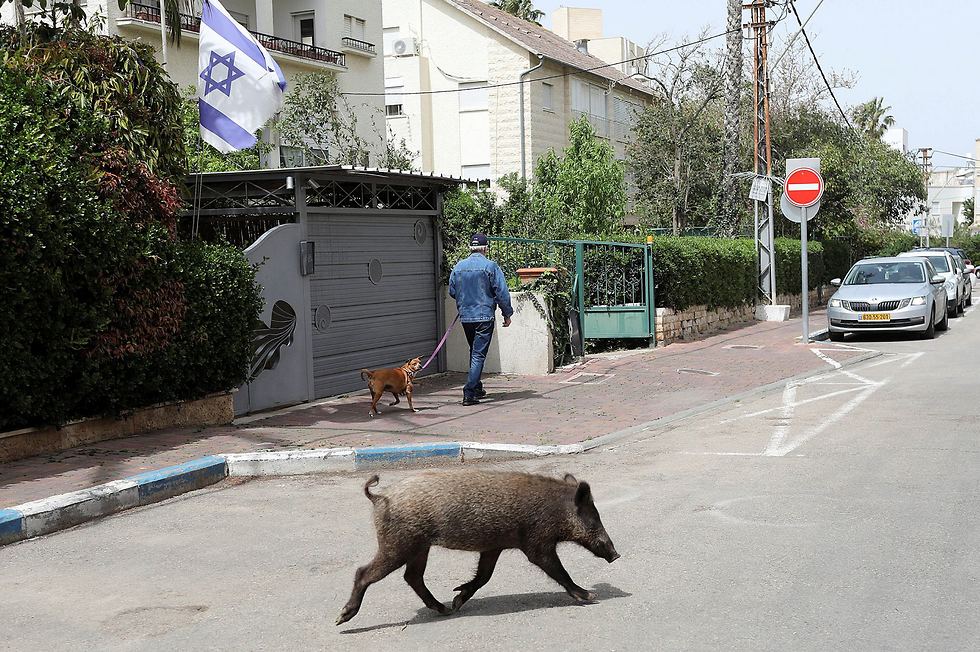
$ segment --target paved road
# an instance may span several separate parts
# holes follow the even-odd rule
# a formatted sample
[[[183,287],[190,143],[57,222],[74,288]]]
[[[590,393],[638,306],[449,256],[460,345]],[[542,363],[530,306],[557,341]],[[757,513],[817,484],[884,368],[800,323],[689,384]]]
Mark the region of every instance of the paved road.
[[[980,493],[980,449],[973,381],[980,358],[980,320],[969,314],[933,341],[878,337],[814,347],[828,370],[823,376],[661,431],[650,431],[590,455],[507,464],[556,475],[567,470],[591,482],[605,524],[623,557],[611,566],[574,546],[560,551],[573,579],[600,595],[597,603],[579,607],[517,553],[505,553],[492,580],[456,617],[431,616],[397,574],[370,588],[359,616],[341,628],[332,624],[349,592],[354,568],[369,559],[374,547],[368,502],[359,491],[363,476],[272,479],[216,488],[40,539],[0,549],[0,605],[5,627],[1,645],[15,649],[352,649],[356,650],[489,649],[980,649],[980,530],[976,517]],[[436,550],[430,558],[426,581],[435,595],[448,603],[452,587],[470,577],[476,562],[472,555]],[[854,367],[835,368],[846,347],[883,351],[887,354]],[[382,486],[406,474],[383,473]]]

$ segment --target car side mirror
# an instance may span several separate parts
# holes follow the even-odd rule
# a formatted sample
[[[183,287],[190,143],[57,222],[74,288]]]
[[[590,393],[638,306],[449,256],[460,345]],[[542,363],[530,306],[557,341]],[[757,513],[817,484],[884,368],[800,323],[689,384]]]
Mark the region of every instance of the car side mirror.
[[[835,278],[830,281],[830,285],[834,287],[840,287],[842,283],[841,279],[839,278]]]
[[[935,275],[930,279],[930,283],[934,285],[940,285],[944,283],[944,278],[940,275]]]

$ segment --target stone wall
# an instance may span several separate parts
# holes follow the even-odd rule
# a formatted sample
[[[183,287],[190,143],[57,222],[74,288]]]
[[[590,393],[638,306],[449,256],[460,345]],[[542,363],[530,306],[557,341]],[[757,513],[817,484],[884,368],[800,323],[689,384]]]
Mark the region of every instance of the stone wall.
[[[710,310],[704,305],[689,307],[680,311],[669,308],[656,308],[656,340],[658,345],[665,345],[675,341],[696,340],[714,332],[722,330],[734,325],[743,324],[755,321],[755,305],[745,305],[733,308],[718,308]],[[829,288],[810,291],[810,307],[814,308],[823,304],[832,293]],[[791,312],[798,312],[801,308],[802,303],[799,295],[777,295],[777,303],[791,306]]]

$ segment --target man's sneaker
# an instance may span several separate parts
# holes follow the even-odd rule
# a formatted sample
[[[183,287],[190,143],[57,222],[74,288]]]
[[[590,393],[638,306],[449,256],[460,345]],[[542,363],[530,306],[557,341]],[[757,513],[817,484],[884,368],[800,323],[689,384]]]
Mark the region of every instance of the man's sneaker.
[[[477,399],[481,399],[485,398],[487,395],[486,389],[480,389],[474,392],[474,398]]]
[[[467,397],[463,399],[462,404],[464,406],[471,406],[480,404],[480,402],[477,398],[471,397]]]

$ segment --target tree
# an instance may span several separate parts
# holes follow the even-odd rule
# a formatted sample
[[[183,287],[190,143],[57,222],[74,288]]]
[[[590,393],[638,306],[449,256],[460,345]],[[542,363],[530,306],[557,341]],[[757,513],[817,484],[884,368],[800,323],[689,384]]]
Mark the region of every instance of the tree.
[[[383,168],[399,170],[412,171],[416,169],[415,162],[419,155],[419,152],[409,149],[405,137],[398,139],[390,127],[387,127],[387,134],[384,138],[384,149],[378,158],[378,167]]]
[[[740,219],[738,185],[735,175],[739,170],[741,92],[743,81],[743,42],[741,28],[743,9],[742,0],[728,0],[728,19],[727,28],[729,32],[726,38],[725,109],[724,120],[725,135],[721,203],[721,220],[730,234],[738,231]]]
[[[644,222],[650,225],[663,226],[667,217],[675,235],[680,234],[687,227],[691,214],[697,214],[705,224],[716,220],[722,175],[723,139],[721,98],[723,82],[717,63],[711,60],[703,44],[678,49],[655,63],[655,71],[652,78],[659,95],[651,106],[642,112],[634,129],[634,139],[627,152],[630,167],[637,179],[637,207]]]
[[[975,199],[972,197],[965,199],[962,206],[962,216],[965,224],[969,226],[973,224],[975,212]]]
[[[875,97],[868,101],[858,105],[852,109],[851,114],[857,128],[871,138],[880,139],[888,129],[894,125],[895,121],[894,117],[887,113],[892,107],[884,106],[882,97]]]
[[[579,234],[600,235],[611,232],[621,226],[626,204],[626,192],[624,171],[609,143],[598,138],[590,122],[584,116],[569,126],[569,144],[559,157],[552,149],[540,158],[535,167],[531,202],[542,238],[555,239],[569,238]]]
[[[292,92],[286,97],[284,106],[274,126],[279,132],[282,144],[302,149],[307,165],[341,164],[346,165],[368,165],[368,143],[359,135],[357,118],[348,101],[340,92],[336,76],[333,72],[300,73],[294,79]]]
[[[544,12],[534,8],[532,0],[491,0],[489,4],[505,12],[532,23],[541,26],[540,19],[544,16]]]

